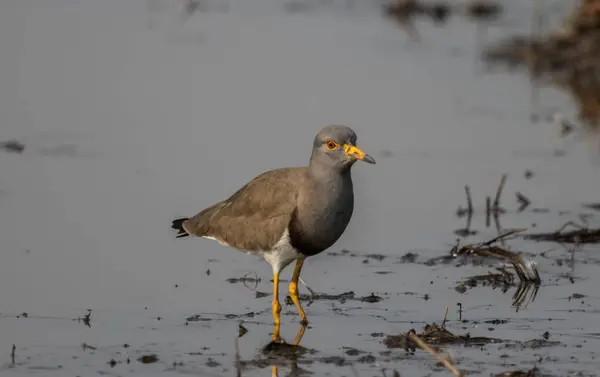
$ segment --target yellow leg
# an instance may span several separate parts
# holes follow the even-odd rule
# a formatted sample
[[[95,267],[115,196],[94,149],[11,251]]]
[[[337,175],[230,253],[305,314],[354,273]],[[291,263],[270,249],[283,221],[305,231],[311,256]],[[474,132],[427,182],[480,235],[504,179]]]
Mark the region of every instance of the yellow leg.
[[[274,319],[274,329],[272,337],[273,341],[280,341],[280,313],[282,309],[278,299],[279,287],[279,275],[274,273],[273,283],[274,291],[272,307],[272,311]]]
[[[299,300],[298,289],[298,282],[303,264],[304,260],[300,258],[296,263],[295,269],[294,269],[291,281],[289,285],[289,293],[292,300],[296,307],[301,318],[301,322],[303,326],[306,326],[308,323],[307,317],[301,305]]]

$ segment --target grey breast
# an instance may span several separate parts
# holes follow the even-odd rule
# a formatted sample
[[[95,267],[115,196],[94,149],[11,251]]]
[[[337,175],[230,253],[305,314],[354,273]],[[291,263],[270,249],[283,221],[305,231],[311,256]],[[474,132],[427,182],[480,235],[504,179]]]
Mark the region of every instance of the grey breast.
[[[345,230],[351,219],[354,205],[353,187],[350,170],[340,174],[323,175],[325,182],[315,178],[309,179],[299,195],[297,208],[294,212],[290,222],[289,231],[292,246],[301,253],[307,256],[318,254],[331,246],[338,240]]]

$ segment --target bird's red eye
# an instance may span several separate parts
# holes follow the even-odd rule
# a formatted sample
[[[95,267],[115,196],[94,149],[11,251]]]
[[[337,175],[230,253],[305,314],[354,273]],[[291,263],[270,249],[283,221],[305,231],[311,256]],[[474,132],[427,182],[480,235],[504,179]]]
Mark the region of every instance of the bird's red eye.
[[[332,140],[328,140],[325,144],[326,146],[329,150],[333,150],[337,148],[338,146],[338,144]]]

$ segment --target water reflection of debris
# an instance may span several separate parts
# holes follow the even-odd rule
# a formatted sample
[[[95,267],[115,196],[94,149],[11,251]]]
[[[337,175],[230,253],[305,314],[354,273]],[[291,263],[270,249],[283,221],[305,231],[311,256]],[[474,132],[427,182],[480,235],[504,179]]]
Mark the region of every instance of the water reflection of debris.
[[[262,348],[259,355],[255,358],[250,360],[242,360],[240,356],[238,339],[236,336],[235,347],[236,352],[235,357],[235,363],[236,375],[241,377],[243,371],[253,367],[260,369],[271,366],[272,370],[272,376],[278,376],[278,368],[284,366],[289,367],[291,371],[290,375],[300,375],[308,372],[298,367],[298,358],[303,355],[308,354],[315,354],[316,350],[306,348],[300,345],[305,330],[305,326],[301,326],[294,340],[291,344],[282,339],[279,341],[272,341]]]
[[[433,2],[429,1],[407,0],[395,0],[384,4],[384,14],[389,17],[395,19],[400,22],[406,22],[416,17],[428,17],[436,23],[444,23],[452,14],[464,15],[471,19],[482,20],[493,20],[498,18],[503,10],[502,5],[493,1],[479,0],[472,0],[459,5],[453,2],[441,1]]]
[[[486,196],[486,228],[489,228],[491,224],[491,218],[493,220],[499,236],[501,234],[502,230],[499,219],[501,215],[507,212],[505,208],[501,206],[501,198],[507,178],[507,174],[503,174],[496,192],[493,203],[490,196]],[[461,237],[465,238],[469,236],[476,235],[477,231],[471,230],[472,220],[474,212],[474,208],[471,196],[470,186],[465,185],[465,189],[467,204],[466,208],[459,206],[456,212],[457,217],[466,217],[466,224],[465,228],[461,228],[454,231],[455,234]],[[519,206],[517,209],[517,213],[524,211],[531,203],[530,199],[520,192],[516,192],[515,195]],[[503,239],[499,240],[503,243]]]
[[[526,260],[520,254],[498,246],[494,246],[493,244],[508,237],[524,231],[524,229],[517,229],[508,231],[490,240],[478,244],[456,245],[451,251],[452,257],[473,257],[473,256],[498,259],[507,262],[512,265],[520,281],[524,283],[529,283],[540,284],[541,280],[540,276],[535,265],[532,261]]]

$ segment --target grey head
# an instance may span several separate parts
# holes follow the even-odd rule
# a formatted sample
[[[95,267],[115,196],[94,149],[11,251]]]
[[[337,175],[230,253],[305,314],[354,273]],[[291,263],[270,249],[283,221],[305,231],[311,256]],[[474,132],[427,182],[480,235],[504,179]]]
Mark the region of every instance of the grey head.
[[[371,164],[375,164],[375,160],[370,156],[362,151],[356,146],[357,138],[356,134],[351,128],[340,125],[330,125],[323,128],[316,136],[314,140],[312,153],[310,161],[310,166],[314,168],[318,167],[321,169],[326,168],[331,170],[344,171],[348,170],[358,159]]]

